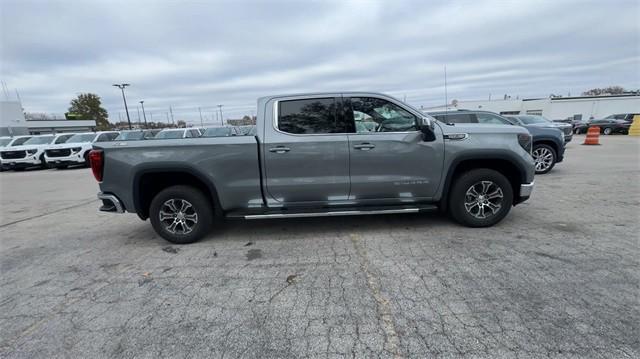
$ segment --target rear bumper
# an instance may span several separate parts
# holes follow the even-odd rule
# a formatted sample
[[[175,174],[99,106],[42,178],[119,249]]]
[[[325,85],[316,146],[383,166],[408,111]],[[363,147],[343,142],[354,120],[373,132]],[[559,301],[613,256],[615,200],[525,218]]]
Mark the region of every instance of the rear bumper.
[[[124,205],[122,203],[115,195],[107,193],[99,192],[97,196],[102,202],[102,206],[98,210],[105,212],[120,213],[124,213],[125,211]]]
[[[533,180],[531,183],[521,184],[520,187],[519,196],[516,201],[516,204],[521,203],[529,199],[534,188],[535,183]]]

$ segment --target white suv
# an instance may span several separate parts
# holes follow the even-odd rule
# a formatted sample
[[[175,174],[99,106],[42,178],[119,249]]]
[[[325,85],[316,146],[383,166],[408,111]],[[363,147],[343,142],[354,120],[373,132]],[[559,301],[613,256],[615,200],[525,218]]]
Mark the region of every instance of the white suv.
[[[64,143],[74,134],[61,134],[55,135],[51,134],[49,135],[42,135],[30,137],[22,145],[3,148],[0,152],[0,156],[3,161],[2,163],[3,169],[11,169],[20,170],[26,168],[38,166],[44,168],[48,168],[44,156],[45,150],[51,147],[51,145]]]
[[[7,137],[3,136],[1,137],[0,138],[0,149],[4,149],[9,147],[21,145],[25,142],[30,138],[33,136],[16,136],[12,137],[6,136]],[[0,157],[0,171],[2,171],[6,168],[3,166],[4,160],[3,162],[1,155]]]
[[[94,142],[107,142],[112,141],[117,137],[119,133],[114,131],[106,131],[104,132],[78,133],[74,135],[63,144],[53,146],[45,151],[45,160],[50,167],[61,168],[65,168],[71,165],[89,165],[88,156]]]

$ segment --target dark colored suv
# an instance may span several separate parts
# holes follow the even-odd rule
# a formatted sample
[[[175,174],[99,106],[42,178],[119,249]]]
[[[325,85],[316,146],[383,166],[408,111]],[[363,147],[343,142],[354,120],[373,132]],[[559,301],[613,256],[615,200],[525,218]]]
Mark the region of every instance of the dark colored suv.
[[[457,123],[501,124],[508,125],[515,125],[524,127],[529,131],[532,136],[533,143],[532,156],[534,158],[536,174],[543,174],[549,172],[558,163],[563,161],[565,148],[565,137],[563,132],[558,128],[524,124],[514,119],[510,119],[492,112],[482,111],[456,110],[458,111],[438,112],[427,113],[439,121],[453,126]]]

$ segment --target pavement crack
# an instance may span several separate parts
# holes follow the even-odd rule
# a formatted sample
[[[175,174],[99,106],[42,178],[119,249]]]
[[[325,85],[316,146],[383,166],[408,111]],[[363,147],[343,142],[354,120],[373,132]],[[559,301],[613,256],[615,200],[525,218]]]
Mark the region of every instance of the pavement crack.
[[[17,220],[0,225],[0,228],[4,228],[15,224],[39,218],[53,214],[80,207],[93,203],[97,201],[96,199],[91,199],[93,200],[83,202],[70,206],[50,211],[44,213],[29,217]]]
[[[354,234],[349,235],[360,261],[360,267],[366,278],[367,285],[374,300],[375,300],[378,314],[382,324],[382,328],[385,334],[385,343],[384,348],[392,354],[394,358],[402,358],[400,351],[400,342],[398,333],[397,333],[389,300],[381,293],[381,287],[378,279],[370,269],[370,263],[368,259],[366,249],[361,242],[359,235]]]

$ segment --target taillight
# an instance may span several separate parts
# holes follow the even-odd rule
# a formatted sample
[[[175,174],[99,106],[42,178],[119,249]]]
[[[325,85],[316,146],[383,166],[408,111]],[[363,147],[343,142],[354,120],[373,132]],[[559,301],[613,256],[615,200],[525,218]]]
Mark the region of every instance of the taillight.
[[[90,166],[92,170],[94,176],[98,182],[101,182],[103,177],[104,159],[104,155],[102,150],[91,150],[89,153],[89,158]]]
[[[518,142],[522,148],[526,151],[531,154],[532,152],[532,136],[529,134],[520,133],[519,135],[518,133]]]

